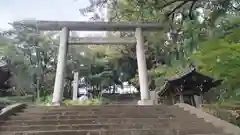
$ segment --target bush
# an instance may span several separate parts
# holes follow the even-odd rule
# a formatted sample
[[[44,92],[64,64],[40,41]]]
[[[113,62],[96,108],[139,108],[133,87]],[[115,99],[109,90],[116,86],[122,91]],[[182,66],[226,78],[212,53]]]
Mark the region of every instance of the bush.
[[[239,112],[237,111],[240,106],[240,105],[234,104],[236,105],[232,104],[227,104],[228,103],[224,104],[206,104],[202,105],[203,112],[204,111],[208,113],[221,119],[238,126],[240,127]]]
[[[105,103],[105,100],[101,97],[98,97],[94,98],[89,98],[91,99],[80,101],[82,100],[72,100],[68,99],[63,101],[63,104],[66,105],[100,105]],[[48,106],[51,106],[52,100],[52,95],[48,95],[48,96],[41,97],[40,100],[39,100],[35,103],[38,105]]]
[[[86,100],[81,100],[83,101],[79,100],[65,100],[63,103],[66,105],[99,105],[104,104],[104,102],[103,98],[93,98]]]
[[[37,100],[36,104],[39,105],[50,106],[52,101],[52,95],[47,95],[49,96],[44,96],[42,97],[38,100]]]

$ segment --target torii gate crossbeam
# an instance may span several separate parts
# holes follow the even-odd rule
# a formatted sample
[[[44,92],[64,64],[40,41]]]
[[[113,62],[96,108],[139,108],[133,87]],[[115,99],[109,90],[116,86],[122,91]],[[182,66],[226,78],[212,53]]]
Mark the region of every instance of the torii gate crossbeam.
[[[146,22],[142,23],[138,22],[93,22],[73,21],[52,21],[34,20],[25,20],[21,21],[13,22],[13,25],[22,25],[34,28],[36,28],[41,31],[60,31],[65,27],[66,27],[71,31],[134,31],[137,29],[135,28],[140,28],[145,31],[145,30],[152,31],[162,30],[164,28],[160,23]]]
[[[122,22],[88,22],[66,21],[39,21],[33,20],[35,21],[24,20],[26,21],[17,21],[12,23],[15,25],[23,25],[27,27],[31,27],[41,31],[60,31],[61,29],[60,42],[59,51],[55,82],[54,87],[53,99],[52,101],[53,105],[60,105],[61,99],[62,99],[63,89],[65,70],[68,48],[69,31],[135,31],[135,36],[137,44],[136,47],[136,51],[138,67],[139,79],[141,98],[139,105],[151,105],[155,102],[150,100],[150,95],[148,85],[148,78],[146,65],[146,61],[144,49],[143,31],[155,31],[162,30],[163,26],[159,23],[145,22],[146,23]]]
[[[128,45],[132,44],[136,45],[137,42],[135,38],[115,38],[113,37],[109,38],[93,37],[85,37],[83,38],[77,38],[69,39],[68,43],[70,44],[68,45],[104,45],[102,44],[107,45],[120,45],[118,44],[124,45]]]

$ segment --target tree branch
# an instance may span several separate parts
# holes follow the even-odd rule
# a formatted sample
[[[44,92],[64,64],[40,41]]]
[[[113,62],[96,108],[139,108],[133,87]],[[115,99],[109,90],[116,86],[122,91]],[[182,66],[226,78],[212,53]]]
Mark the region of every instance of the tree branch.
[[[162,9],[177,2],[185,1],[184,0],[173,0],[173,1],[171,1],[163,5],[163,6],[159,7],[159,9]],[[158,6],[158,4],[161,5],[158,2],[156,2]],[[189,0],[187,0],[188,2]],[[158,0],[157,0],[158,1]],[[186,1],[186,0],[185,0]]]
[[[198,1],[200,0],[197,0],[193,1],[190,7],[189,12],[189,17],[192,21],[193,17],[193,14],[192,14],[194,6],[195,5],[197,1]]]
[[[190,2],[190,0],[186,0],[174,8],[171,12],[167,13],[168,18],[171,14],[172,14],[177,10],[181,8],[183,6],[189,2]]]

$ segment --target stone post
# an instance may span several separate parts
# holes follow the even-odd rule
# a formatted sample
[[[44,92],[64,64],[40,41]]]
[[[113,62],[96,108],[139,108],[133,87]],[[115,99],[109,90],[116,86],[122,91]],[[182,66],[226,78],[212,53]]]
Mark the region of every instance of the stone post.
[[[62,98],[64,87],[65,71],[67,56],[68,47],[69,29],[65,27],[64,27],[61,32],[60,39],[60,43],[58,55],[58,61],[57,65],[55,81],[52,102],[53,105],[60,105],[61,100]]]
[[[169,101],[170,99],[171,101],[170,100],[172,106],[173,105],[175,104],[175,97],[171,91],[169,95],[170,97]]]
[[[137,28],[135,34],[137,42],[136,49],[137,60],[138,66],[139,82],[140,86],[140,90],[141,100],[137,103],[140,105],[150,105],[154,104],[153,101],[150,100],[150,95],[148,87],[148,78],[146,65],[146,61],[144,47],[144,42],[142,30],[141,28]]]
[[[151,100],[155,103],[153,104],[158,104],[158,101],[159,97],[156,91],[154,90],[152,91],[150,91],[150,100]]]
[[[78,72],[74,72],[74,76],[73,85],[73,98],[72,96],[73,100],[77,100],[78,98],[78,92],[79,78],[79,73]]]
[[[179,101],[180,103],[184,103],[184,101],[183,94],[181,92],[179,95]]]
[[[194,95],[194,99],[195,101],[196,107],[201,107],[199,106],[203,103],[201,102],[202,100],[201,96]]]
[[[201,107],[201,106],[203,103],[203,91],[200,92],[199,101],[199,105],[196,107]]]

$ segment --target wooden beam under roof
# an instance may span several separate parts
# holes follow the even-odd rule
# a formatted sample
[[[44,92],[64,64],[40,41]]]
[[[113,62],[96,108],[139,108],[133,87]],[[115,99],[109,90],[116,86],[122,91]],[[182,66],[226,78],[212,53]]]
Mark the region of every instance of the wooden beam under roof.
[[[85,37],[83,38],[71,39],[67,42],[71,45],[92,45],[90,44],[95,45],[117,45],[122,44],[120,45],[136,44],[136,40],[137,39],[128,37],[126,38],[118,38],[114,37],[110,38],[96,37]]]

